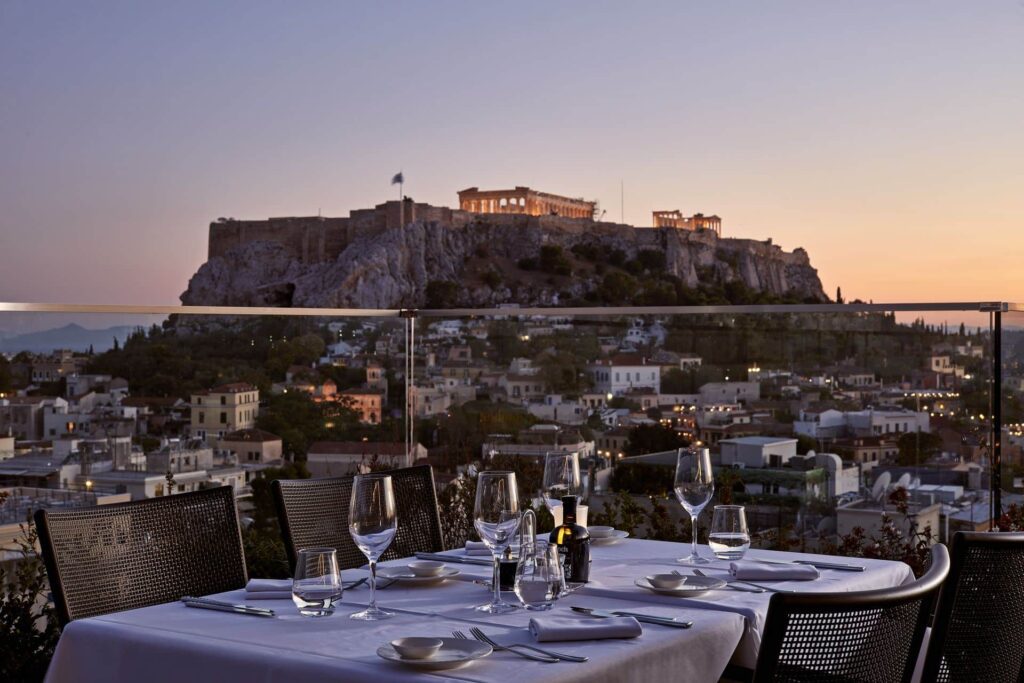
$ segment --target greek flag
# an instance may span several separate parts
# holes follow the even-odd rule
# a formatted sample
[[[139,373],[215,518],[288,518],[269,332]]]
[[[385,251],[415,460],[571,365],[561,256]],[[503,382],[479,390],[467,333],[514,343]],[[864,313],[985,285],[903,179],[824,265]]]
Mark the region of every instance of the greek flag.
[[[396,184],[400,184],[404,183],[404,177],[402,171],[393,176],[391,183],[392,185]]]

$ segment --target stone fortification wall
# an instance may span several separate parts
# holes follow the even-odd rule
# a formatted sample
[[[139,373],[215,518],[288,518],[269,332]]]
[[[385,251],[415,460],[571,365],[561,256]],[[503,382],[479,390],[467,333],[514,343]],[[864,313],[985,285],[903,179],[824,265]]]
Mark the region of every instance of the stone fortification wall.
[[[370,237],[404,224],[418,221],[461,226],[470,223],[469,214],[447,208],[406,201],[402,207],[396,200],[368,209],[353,210],[348,218],[328,218],[319,216],[270,218],[263,220],[224,220],[211,223],[209,227],[208,260],[221,257],[231,251],[256,242],[269,242],[279,244],[288,255],[305,264],[332,262],[357,238]]]

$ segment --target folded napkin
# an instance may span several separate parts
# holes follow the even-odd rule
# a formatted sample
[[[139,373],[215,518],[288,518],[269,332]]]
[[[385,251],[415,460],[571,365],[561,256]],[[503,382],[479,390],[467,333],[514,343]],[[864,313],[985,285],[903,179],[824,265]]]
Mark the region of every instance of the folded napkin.
[[[291,599],[292,595],[292,579],[250,579],[245,588],[245,600],[254,600]]]
[[[465,554],[471,556],[491,556],[492,552],[483,542],[467,541],[465,548]]]
[[[730,563],[730,574],[736,579],[742,581],[777,581],[800,580],[814,580],[820,577],[819,569],[809,565],[765,563],[754,561],[744,561]]]
[[[610,639],[617,638],[634,638],[642,635],[643,630],[639,622],[633,617],[583,618],[548,616],[531,618],[529,622],[529,630],[537,642],[545,642]]]

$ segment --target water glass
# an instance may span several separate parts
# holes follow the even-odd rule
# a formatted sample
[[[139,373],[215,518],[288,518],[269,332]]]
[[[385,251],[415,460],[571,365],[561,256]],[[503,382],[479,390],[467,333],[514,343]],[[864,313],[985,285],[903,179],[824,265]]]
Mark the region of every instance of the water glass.
[[[354,476],[349,511],[349,530],[354,543],[368,559],[370,572],[371,601],[365,610],[352,614],[350,618],[364,620],[376,620],[390,618],[394,614],[378,608],[376,602],[376,562],[393,541],[397,528],[396,507],[391,475],[368,474]]]
[[[709,535],[709,547],[718,559],[730,561],[742,559],[751,544],[746,520],[744,507],[737,505],[719,505],[714,508],[713,518]]]
[[[563,594],[563,573],[557,546],[542,542],[536,542],[522,547],[516,574],[514,590],[521,603],[527,610],[542,611],[550,609],[554,601]]]
[[[335,604],[341,600],[343,590],[335,548],[308,548],[299,550],[292,587],[293,600],[302,615],[314,617],[330,616],[334,612]]]
[[[679,563],[690,564],[705,564],[711,561],[699,556],[697,549],[698,534],[697,519],[701,511],[710,501],[714,492],[714,482],[709,449],[703,448],[698,450],[686,449],[678,449],[674,486],[675,495],[683,507],[690,514],[692,527],[692,541],[691,554],[687,557],[680,559]]]
[[[518,608],[515,604],[503,602],[500,595],[500,560],[519,529],[520,515],[516,477],[514,472],[504,471],[485,471],[478,474],[474,513],[474,527],[485,545],[491,550],[493,559],[493,598],[490,603],[477,607],[478,610],[494,614],[506,613]]]

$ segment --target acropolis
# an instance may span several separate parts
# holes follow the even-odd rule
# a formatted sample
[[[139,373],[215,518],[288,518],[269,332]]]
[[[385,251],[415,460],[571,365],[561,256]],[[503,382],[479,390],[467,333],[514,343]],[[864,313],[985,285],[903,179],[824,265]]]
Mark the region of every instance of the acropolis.
[[[510,190],[480,190],[474,187],[458,192],[460,210],[477,213],[516,213],[536,216],[543,215],[555,215],[573,218],[594,218],[597,203],[579,198],[571,198],[538,191],[522,186],[518,186]]]
[[[407,197],[401,202],[393,200],[377,205],[373,208],[352,210],[347,217],[299,216],[249,220],[221,218],[209,225],[208,259],[220,256],[232,249],[252,242],[267,241],[283,245],[294,257],[307,264],[332,261],[357,237],[379,234],[415,221],[432,222],[454,227],[465,227],[486,216],[488,221],[509,222],[538,221],[551,228],[575,232],[603,224],[596,214],[597,202],[538,191],[521,185],[507,190],[484,190],[474,187],[458,192],[459,209],[416,202]],[[708,230],[721,237],[721,219],[717,216],[705,216],[699,213],[688,217],[677,211],[654,211],[653,227],[693,231]]]

